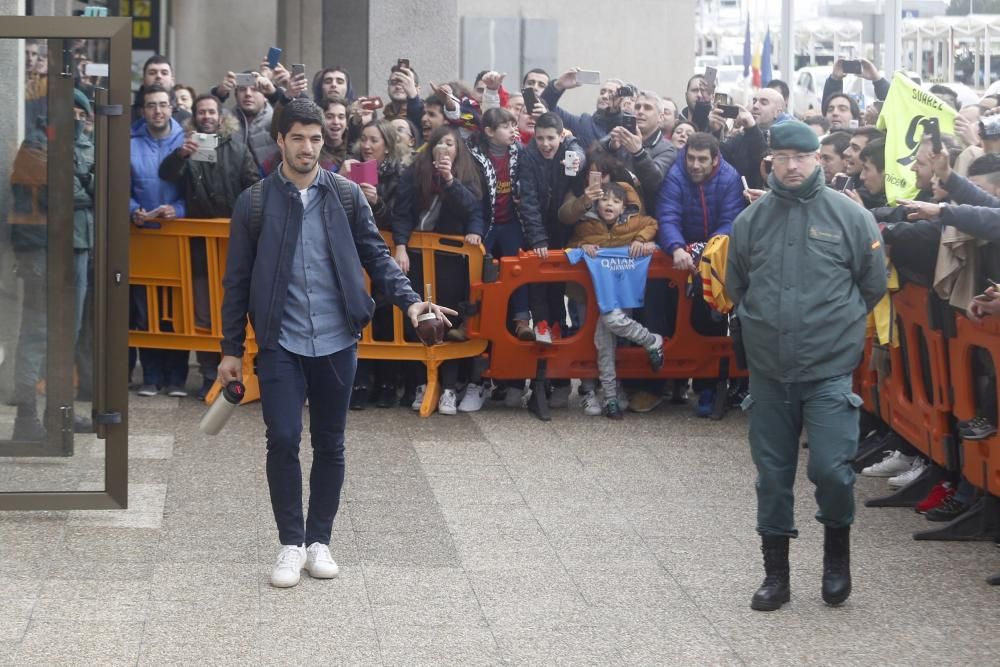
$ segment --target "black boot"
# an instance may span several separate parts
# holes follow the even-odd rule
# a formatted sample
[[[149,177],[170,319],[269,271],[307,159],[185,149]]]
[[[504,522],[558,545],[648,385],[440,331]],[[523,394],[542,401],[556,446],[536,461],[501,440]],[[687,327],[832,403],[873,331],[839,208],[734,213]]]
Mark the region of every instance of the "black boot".
[[[369,399],[369,389],[365,386],[357,385],[353,387],[349,407],[352,410],[364,410],[367,406]]]
[[[789,547],[789,536],[762,536],[762,550],[764,558],[764,564],[766,576],[762,584],[753,597],[751,603],[751,609],[762,611],[771,611],[779,609],[782,605],[790,600],[789,563],[788,559]]]
[[[827,604],[834,606],[842,604],[850,595],[852,588],[850,569],[850,527],[834,528],[827,526],[825,530],[824,541],[824,565],[822,583],[822,598]]]
[[[47,433],[45,428],[37,416],[37,411],[34,405],[22,403],[18,405],[13,430],[12,439],[18,441],[33,441],[38,442],[47,440]]]

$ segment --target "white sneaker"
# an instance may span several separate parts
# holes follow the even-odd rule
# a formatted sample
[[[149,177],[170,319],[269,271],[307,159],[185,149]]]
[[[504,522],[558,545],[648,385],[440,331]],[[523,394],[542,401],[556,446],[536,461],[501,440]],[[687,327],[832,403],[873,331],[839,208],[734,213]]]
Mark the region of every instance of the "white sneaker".
[[[878,477],[894,477],[909,470],[911,468],[916,457],[903,455],[900,451],[895,450],[887,453],[888,455],[881,461],[863,469],[861,474],[865,476]]]
[[[601,404],[597,397],[596,392],[590,391],[585,394],[582,401],[583,410],[585,415],[590,416],[599,416],[604,412]]]
[[[549,397],[548,404],[550,408],[564,409],[568,407],[569,403],[569,398],[571,389],[570,385],[553,387],[551,396]]]
[[[509,408],[522,408],[524,405],[524,400],[526,392],[523,386],[508,386],[504,399],[505,406]]]
[[[305,568],[313,578],[324,579],[334,578],[338,575],[339,569],[331,555],[328,546],[319,542],[315,542],[306,549],[306,559]]]
[[[484,385],[469,383],[466,388],[465,393],[458,407],[459,412],[467,413],[476,412],[482,409],[486,398],[487,390]]]
[[[306,550],[304,546],[283,545],[271,574],[270,581],[272,586],[280,588],[287,588],[295,586],[299,583],[301,571],[307,560]]]
[[[417,411],[421,410],[422,403],[425,395],[426,389],[426,384],[422,384],[417,386],[414,400],[410,406],[412,410]]]
[[[917,458],[913,463],[910,469],[888,480],[888,486],[892,489],[898,489],[906,486],[920,476],[928,467],[927,463],[921,458]]]
[[[456,414],[456,395],[454,390],[446,389],[442,391],[438,406],[438,413],[445,415],[452,415]]]

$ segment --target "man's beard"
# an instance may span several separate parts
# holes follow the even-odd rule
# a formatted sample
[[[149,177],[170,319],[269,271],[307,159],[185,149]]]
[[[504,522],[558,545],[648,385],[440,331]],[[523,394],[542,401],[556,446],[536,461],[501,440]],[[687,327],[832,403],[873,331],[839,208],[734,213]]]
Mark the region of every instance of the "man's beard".
[[[290,158],[290,156],[285,155],[283,157],[285,164],[289,166],[291,169],[300,174],[308,174],[314,169],[318,161],[318,156],[315,156],[313,160],[309,163],[308,167],[303,167],[299,165],[296,159]]]

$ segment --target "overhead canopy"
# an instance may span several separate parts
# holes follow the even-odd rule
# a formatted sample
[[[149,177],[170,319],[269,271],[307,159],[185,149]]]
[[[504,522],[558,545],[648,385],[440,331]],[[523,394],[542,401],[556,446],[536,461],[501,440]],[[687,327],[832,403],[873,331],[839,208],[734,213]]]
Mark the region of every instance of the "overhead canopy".
[[[1000,15],[967,15],[965,16],[941,16],[929,18],[904,18],[902,22],[902,38],[907,39],[915,39],[919,37],[947,37],[952,30],[957,35],[972,35],[979,36],[988,30],[1000,34]]]

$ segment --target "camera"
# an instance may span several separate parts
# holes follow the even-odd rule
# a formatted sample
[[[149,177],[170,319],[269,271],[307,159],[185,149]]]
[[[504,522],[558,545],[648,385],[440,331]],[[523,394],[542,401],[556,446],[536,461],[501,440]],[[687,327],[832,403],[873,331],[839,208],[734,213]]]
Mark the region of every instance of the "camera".
[[[637,96],[638,92],[637,88],[631,84],[623,84],[619,89],[617,95],[620,98],[629,98]]]
[[[236,87],[256,87],[256,79],[253,73],[238,73],[235,75]]]
[[[992,115],[984,118],[979,122],[981,137],[984,139],[992,139],[1000,137],[1000,115]]]
[[[842,63],[842,69],[845,74],[851,74],[858,75],[862,74],[862,64],[860,60],[844,60]]]

